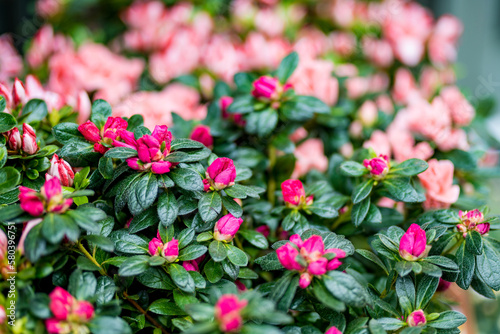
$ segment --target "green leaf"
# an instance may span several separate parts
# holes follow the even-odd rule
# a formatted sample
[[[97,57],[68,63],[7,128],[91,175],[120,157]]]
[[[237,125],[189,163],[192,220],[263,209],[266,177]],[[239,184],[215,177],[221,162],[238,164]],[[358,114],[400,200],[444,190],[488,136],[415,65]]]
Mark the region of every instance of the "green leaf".
[[[326,201],[318,200],[319,201],[314,201],[312,205],[308,206],[307,210],[309,210],[314,214],[320,217],[329,219],[334,218],[338,216],[338,211],[332,204],[330,200]]]
[[[474,254],[467,251],[464,243],[462,243],[457,250],[456,254],[455,254],[458,266],[460,270],[458,277],[456,282],[458,286],[465,290],[467,290],[471,283],[475,268],[476,264],[475,258]]]
[[[98,169],[102,176],[106,179],[111,179],[113,176],[114,169],[113,168],[113,162],[111,158],[103,157],[102,156],[99,160]]]
[[[81,238],[87,240],[91,242],[100,248],[108,252],[113,252],[114,250],[114,243],[111,239],[104,236],[98,235],[88,235]]]
[[[6,106],[6,101],[5,97],[0,95],[0,112],[3,112],[5,110]]]
[[[92,106],[92,111],[90,119],[99,129],[103,128],[107,120],[107,118],[112,116],[112,111],[111,107],[108,102],[99,99],[99,100],[94,101],[93,105]]]
[[[94,298],[97,286],[97,281],[93,273],[89,272],[83,272],[80,270],[75,270],[70,276],[69,280],[68,291],[72,296],[79,300],[84,300]]]
[[[246,188],[244,188],[238,184],[236,184],[232,186],[225,189],[224,190],[225,193],[232,198],[245,199],[247,196],[245,189]]]
[[[485,238],[484,241],[484,253],[476,257],[477,270],[480,275],[482,279],[485,283],[496,291],[500,290],[500,255],[496,247],[492,244],[492,240]]]
[[[183,291],[190,292],[194,292],[195,290],[195,286],[194,281],[190,274],[181,266],[177,264],[171,264],[169,268],[170,275],[174,283]]]
[[[153,204],[156,199],[158,191],[158,185],[156,175],[152,173],[147,173],[134,184],[132,191],[135,190],[135,198],[137,201],[137,205],[133,205],[131,200],[133,196],[129,197],[129,201],[128,204],[132,214],[135,215],[149,208]]]
[[[357,253],[364,257],[366,259],[376,264],[381,268],[383,269],[387,276],[388,274],[389,276],[389,272],[387,268],[384,264],[380,259],[380,258],[370,251],[368,250],[361,249],[357,249],[356,252]]]
[[[377,322],[386,330],[392,331],[397,330],[405,325],[405,322],[401,321],[403,320],[393,318],[389,318],[383,317],[385,318],[381,318],[377,319]]]
[[[157,211],[162,224],[165,226],[169,226],[174,222],[178,215],[179,211],[179,206],[173,192],[168,191],[161,193],[159,197]]]
[[[382,223],[382,215],[379,208],[375,205],[372,203],[371,203],[367,214],[365,218],[365,221],[372,224],[377,224]]]
[[[482,238],[480,233],[476,231],[472,231],[468,233],[467,232],[466,241],[465,239],[466,246],[466,250],[476,255],[481,255],[483,252],[483,243]]]
[[[222,201],[219,192],[212,192],[204,193],[199,201],[198,206],[198,210],[203,221],[207,222],[212,221],[217,218],[220,213],[222,209]]]
[[[133,256],[127,259],[120,265],[118,274],[124,277],[140,275],[148,269],[150,265],[149,262],[149,256],[141,255]]]
[[[275,270],[279,270],[283,269],[283,267],[277,257],[276,252],[272,252],[256,259],[255,263],[260,265],[263,270],[268,271]]]
[[[283,59],[280,64],[276,72],[276,75],[279,81],[283,84],[287,83],[286,82],[293,73],[297,66],[299,61],[299,57],[297,53],[296,52],[292,52]]]
[[[112,278],[106,276],[102,276],[97,279],[97,285],[95,294],[97,299],[95,303],[100,306],[109,302],[114,298],[117,288]]]
[[[424,261],[419,262],[419,263],[421,267],[421,272],[422,272],[427,275],[439,278],[440,277],[442,276],[442,269],[435,265],[425,261]],[[415,267],[413,269],[416,273],[420,273],[417,271],[415,271]]]
[[[20,183],[21,177],[20,173],[13,167],[5,167],[0,169],[0,194],[6,193],[7,192],[11,190],[17,185]]]
[[[423,160],[413,158],[402,162],[390,168],[390,174],[396,174],[404,176],[411,176],[419,174],[427,170],[428,166],[427,162]]]
[[[132,331],[126,321],[118,317],[103,316],[94,317],[89,324],[89,328],[93,334],[132,334]]]
[[[246,240],[253,245],[261,249],[267,249],[269,246],[268,241],[264,235],[258,232],[251,230],[240,230],[238,233]]]
[[[370,195],[370,193],[373,187],[374,180],[373,179],[369,179],[364,181],[358,185],[354,188],[352,196],[352,200],[353,204],[356,204],[360,202]]]
[[[312,118],[314,115],[314,113],[321,114],[330,114],[330,107],[323,102],[319,99],[315,97],[311,96],[306,96],[296,95],[291,99],[283,103],[281,107],[281,111],[284,117],[287,119],[295,121],[305,121]]]
[[[400,201],[408,203],[424,202],[425,196],[417,192],[410,184],[408,178],[389,178],[391,179],[386,179],[382,182],[383,188],[387,193],[386,196],[396,201]]]
[[[408,276],[403,277],[398,277],[396,281],[396,292],[399,299],[400,304],[404,311],[408,311],[410,312],[415,309],[415,303],[416,295],[415,286],[412,279]]]
[[[177,238],[179,243],[179,249],[181,249],[189,245],[194,238],[195,234],[195,232],[192,228],[188,228],[183,230],[179,233]]]
[[[234,264],[238,266],[243,267],[247,265],[248,263],[248,258],[246,254],[241,250],[233,245],[227,244],[227,250],[228,248],[227,255],[228,259]]]
[[[237,218],[241,217],[243,213],[243,209],[242,208],[236,201],[231,198],[227,196],[223,196],[222,199],[222,205],[223,203],[225,209],[235,217]]]
[[[209,248],[209,252],[212,258],[215,262],[220,262],[224,260],[227,256],[227,250],[224,243],[216,240],[214,240],[210,243]]]
[[[170,172],[169,175],[176,185],[184,189],[194,191],[203,191],[204,187],[203,182],[201,177],[198,173],[191,169],[187,168],[176,168]]]
[[[207,252],[207,247],[202,245],[190,245],[180,251],[179,254],[179,261],[187,261],[196,259],[203,255]]]
[[[93,144],[86,142],[78,141],[74,140],[66,144],[61,148],[59,152],[59,156],[65,160],[73,166],[83,166],[94,165],[99,159],[102,155],[99,153],[94,151]]]
[[[328,290],[324,284],[323,280],[315,280],[313,284],[313,292],[317,299],[326,306],[338,312],[343,312],[346,308],[345,304],[334,297],[332,295]]]
[[[171,145],[171,149],[172,151],[176,150],[185,149],[189,149],[204,148],[205,146],[201,143],[197,141],[191,139],[183,138],[176,138],[172,140]]]
[[[257,134],[260,138],[268,135],[275,129],[278,122],[278,114],[276,110],[271,108],[269,108],[262,111],[256,112],[249,114],[246,120],[245,130],[249,133],[253,134]]]
[[[365,288],[358,283],[353,277],[345,273],[338,271],[330,271],[326,275],[322,275],[325,286],[335,298],[336,298],[350,306],[359,307],[364,307],[369,299],[368,293]]]
[[[125,159],[133,157],[136,157],[138,154],[137,150],[131,148],[125,147],[115,147],[110,149],[106,152],[104,156],[108,158],[121,159]]]
[[[254,100],[252,96],[250,95],[243,95],[234,98],[232,103],[231,103],[227,109],[228,112],[231,113],[243,114],[250,113],[254,111]]]
[[[413,263],[411,262],[404,261],[400,261],[396,263],[395,268],[395,269],[401,277],[408,275],[412,270],[413,268]]]
[[[367,197],[359,203],[353,205],[351,213],[351,218],[353,223],[356,227],[360,225],[364,220],[368,213],[370,206],[370,197]]]
[[[348,176],[361,176],[367,173],[368,172],[366,168],[361,164],[357,162],[351,161],[345,161],[347,162],[343,162],[340,166],[340,172],[345,175]]]
[[[425,275],[423,276],[418,285],[416,297],[416,309],[424,309],[435,293],[439,284],[439,278]]]
[[[135,233],[143,230],[151,226],[154,226],[158,224],[158,218],[156,209],[153,207],[141,212],[132,218],[129,228],[129,233]]]
[[[48,114],[48,110],[45,101],[38,99],[32,99],[26,103],[21,114],[23,118],[23,123],[27,123],[38,122],[42,121]]]
[[[462,313],[454,311],[446,311],[441,313],[438,319],[428,322],[428,326],[439,329],[449,329],[458,327],[465,323],[467,319]]]
[[[8,131],[12,129],[16,126],[17,123],[15,118],[10,114],[4,113],[5,112],[0,112],[0,133],[3,133]]]
[[[159,299],[150,304],[148,310],[151,312],[156,314],[172,316],[178,316],[185,315],[186,313],[174,303],[169,301],[168,299]]]
[[[72,240],[77,240],[80,232],[78,227],[69,216],[62,214],[58,214],[48,213],[42,222],[42,233],[46,240],[53,244],[60,243],[65,235]]]
[[[215,261],[211,259],[206,263],[204,268],[204,272],[209,282],[214,283],[218,282],[223,276],[223,272],[221,263],[219,262],[215,262]]]
[[[60,123],[53,127],[52,132],[57,141],[62,144],[66,144],[74,140],[81,141],[85,141],[85,139],[78,129],[78,124],[67,122],[63,122],[65,123]]]
[[[110,238],[114,241],[115,245],[115,250],[123,253],[134,254],[147,254],[149,251],[148,246],[148,242],[136,235],[131,234],[126,230],[118,230],[111,233]]]
[[[162,268],[149,268],[143,273],[138,276],[137,279],[140,283],[147,287],[154,289],[171,290],[176,288],[169,276],[165,272]]]
[[[443,268],[453,271],[457,271],[460,269],[459,268],[456,263],[452,260],[446,257],[442,256],[429,256],[423,259],[423,260]]]

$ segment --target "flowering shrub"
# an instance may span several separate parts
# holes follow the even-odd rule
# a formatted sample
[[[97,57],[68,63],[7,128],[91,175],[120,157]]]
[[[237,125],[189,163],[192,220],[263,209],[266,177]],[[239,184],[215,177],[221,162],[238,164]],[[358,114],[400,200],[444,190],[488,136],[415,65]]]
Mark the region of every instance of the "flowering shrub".
[[[489,299],[500,289],[500,243],[488,234],[498,228],[485,205],[484,182],[499,172],[487,151],[493,139],[467,135],[486,115],[484,100],[471,104],[454,84],[453,64],[462,23],[447,14],[436,21],[417,3],[397,1],[257,1],[235,0],[229,8],[202,2],[167,5],[157,1],[139,1],[124,9],[116,2],[101,10],[119,11],[124,26],[113,37],[113,52],[100,43],[73,41],[68,34],[88,6],[71,1],[41,1],[36,2],[38,13],[54,24],[42,27],[28,46],[26,72],[40,74],[44,85],[32,74],[19,81],[20,60],[6,37],[0,41],[0,120],[0,260],[0,271],[6,282],[16,276],[15,294],[4,284],[0,301],[0,332],[15,333],[311,333],[344,334],[365,333],[459,333],[467,317],[453,309],[441,292],[449,287],[474,290]]]

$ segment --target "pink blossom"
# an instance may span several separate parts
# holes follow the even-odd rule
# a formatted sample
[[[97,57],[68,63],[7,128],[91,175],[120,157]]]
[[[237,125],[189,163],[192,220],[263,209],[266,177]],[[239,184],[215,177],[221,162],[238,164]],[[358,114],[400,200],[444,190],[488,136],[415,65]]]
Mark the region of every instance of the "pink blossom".
[[[19,197],[21,210],[22,209],[27,212],[31,215],[35,217],[40,216],[44,211],[44,204],[41,198],[39,198],[37,193],[35,190],[22,186],[19,188],[20,192]]]
[[[72,186],[75,175],[70,164],[56,154],[54,154],[50,162],[51,165],[48,170],[46,174],[46,178],[50,178],[54,177],[58,178],[63,186],[68,187]]]
[[[415,99],[419,97],[419,92],[416,84],[415,79],[409,70],[405,68],[399,68],[396,72],[394,79],[393,91],[392,93],[394,100],[397,104],[406,104]]]
[[[469,211],[459,211],[459,215],[461,222],[460,224],[457,224],[458,231],[462,233],[464,238],[466,238],[469,231],[473,231],[474,230],[478,232],[482,235],[487,235],[490,229],[490,223],[484,222],[484,216],[482,212],[476,209]]]
[[[56,319],[61,320],[66,320],[72,311],[73,305],[76,302],[72,295],[61,287],[57,287],[49,294],[50,302],[49,307],[52,313]]]
[[[236,177],[236,169],[232,160],[228,158],[218,158],[213,161],[207,169],[206,176],[209,181],[211,186],[216,190],[220,190],[224,189],[233,185]]]
[[[243,222],[243,219],[234,217],[232,214],[227,214],[218,220],[214,228],[214,238],[215,240],[228,242],[232,240],[238,231],[240,226]]]
[[[243,319],[241,315],[242,310],[246,307],[248,303],[247,300],[240,300],[236,295],[232,294],[226,294],[221,296],[215,305],[215,319],[218,321],[220,330],[225,333],[228,332],[234,332],[239,331],[243,325]]]
[[[326,334],[342,334],[342,332],[335,327],[333,326],[329,328],[325,333]]]
[[[101,140],[100,131],[94,123],[89,120],[84,123],[78,126],[78,128],[79,132],[83,135],[86,140],[93,142],[98,142]]]
[[[340,31],[339,32],[335,32],[330,35],[331,42],[333,51],[339,55],[345,57],[349,56],[355,51],[356,47],[356,36],[352,33]]]
[[[73,314],[80,320],[78,321],[85,323],[92,319],[94,315],[94,308],[92,304],[87,301],[78,301],[75,306],[73,310]]]
[[[46,180],[39,193],[32,189],[23,186],[19,187],[20,191],[19,197],[21,209],[36,217],[41,215],[44,211],[48,212],[61,213],[65,212],[69,208],[74,201],[71,199],[63,199],[61,184],[59,178],[51,178]]]
[[[436,23],[432,34],[428,43],[429,53],[429,57],[433,64],[437,66],[444,66],[455,61],[457,57],[457,42],[463,30],[463,25],[457,18],[451,15],[442,15]]]
[[[316,59],[320,56],[325,54],[331,46],[331,40],[321,31],[314,28],[308,27],[301,30],[294,44],[293,48],[298,54],[301,61],[308,60]]]
[[[210,127],[203,125],[197,125],[193,130],[190,136],[190,139],[197,141],[209,148],[213,148],[213,138],[210,133]]]
[[[54,318],[50,318],[45,320],[45,325],[48,332],[48,333],[53,334],[62,334],[69,333],[71,332],[71,328],[69,323],[67,322],[58,320]]]
[[[158,256],[161,254],[163,247],[163,243],[161,239],[156,237],[149,242],[148,249],[151,256]]]
[[[391,156],[391,147],[388,136],[386,133],[380,130],[375,130],[372,134],[369,140],[364,142],[363,147],[367,148],[371,148],[375,151],[377,155]]]
[[[297,94],[304,95],[311,95],[317,97],[327,104],[331,106],[336,104],[338,97],[339,89],[338,80],[332,76],[333,70],[333,65],[330,61],[306,59],[300,61],[296,70],[290,78],[288,83],[292,84]]]
[[[290,236],[290,242],[278,248],[276,252],[280,262],[286,269],[300,272],[299,286],[304,289],[311,283],[313,276],[319,276],[323,275],[328,271],[337,269],[342,264],[339,259],[345,258],[346,254],[343,250],[335,248],[325,250],[325,248],[322,237],[318,235],[314,235],[303,242],[298,234]],[[334,258],[330,260],[323,256],[328,253],[334,253]],[[299,255],[307,265],[305,267],[296,260]]]
[[[313,169],[323,172],[327,170],[328,164],[328,159],[324,156],[324,152],[323,143],[320,139],[312,138],[307,140],[300,145],[296,147],[294,154],[297,160],[295,165],[295,169],[290,177],[296,179],[306,174]]]
[[[204,260],[205,256],[206,255],[202,255],[202,256],[194,260],[186,261],[183,262],[182,265],[187,271],[195,271],[199,272],[199,264]]]
[[[227,82],[231,82],[234,75],[244,67],[242,63],[244,60],[243,53],[228,36],[220,35],[214,35],[206,46],[202,55],[202,60],[206,67],[218,77]]]
[[[389,67],[393,62],[393,52],[391,46],[389,42],[383,39],[376,39],[368,37],[364,37],[362,41],[362,45],[363,51],[366,56],[368,60],[377,66],[384,68]]]
[[[25,104],[28,100],[26,90],[23,82],[16,78],[14,82],[13,88],[12,91],[12,97],[14,105]]]
[[[281,186],[283,197],[287,207],[298,207],[311,205],[313,201],[313,196],[306,196],[306,194],[302,182],[299,180],[295,180],[291,179],[283,182]]]
[[[440,92],[440,96],[448,108],[452,119],[455,124],[459,126],[465,126],[470,124],[475,115],[475,111],[473,107],[462,94],[459,89],[455,86],[449,86],[444,88]]]
[[[281,92],[281,86],[278,79],[268,76],[263,76],[254,81],[253,86],[252,95],[256,98],[267,99],[271,99],[276,100]]]
[[[0,305],[0,325],[3,325],[5,322],[7,318],[6,311],[4,306]]]
[[[246,38],[243,46],[244,58],[245,60],[243,64],[245,70],[272,69],[277,68],[281,61],[291,50],[290,43],[280,37],[267,39],[263,34],[255,32],[250,32]],[[262,52],[262,50],[266,50],[266,52]]]
[[[22,59],[13,45],[13,41],[10,35],[4,34],[0,36],[0,55],[1,53],[0,62],[0,82],[10,82],[11,79],[21,74],[23,67],[23,63]]]
[[[439,279],[439,283],[436,291],[438,291],[440,292],[448,290],[449,287],[451,286],[452,282],[446,281],[441,278]]]
[[[409,327],[419,327],[424,326],[427,322],[424,311],[420,309],[420,310],[413,311],[408,317],[406,321]]]
[[[366,127],[370,127],[374,125],[377,120],[378,116],[378,111],[377,106],[374,101],[368,100],[366,100],[361,106],[358,110],[358,115],[362,124]]]
[[[63,10],[63,6],[64,2],[60,0],[37,0],[36,3],[36,11],[38,15],[44,18],[50,18],[55,16],[59,14]]]
[[[438,208],[448,208],[452,203],[456,202],[459,196],[460,190],[459,185],[453,185],[453,177],[454,167],[452,162],[448,160],[439,160],[433,159],[428,161],[429,167],[426,171],[418,175],[422,185],[426,191],[426,200],[424,203],[424,207],[426,210]]]
[[[296,129],[289,137],[290,140],[295,143],[299,142],[306,138],[307,138],[308,134],[307,130],[305,128],[301,127],[300,127]]]
[[[21,236],[19,240],[18,246],[17,248],[19,252],[23,255],[24,253],[24,242],[27,236],[33,227],[37,225],[42,222],[43,218],[36,218],[38,219],[33,219],[25,223],[23,229]]]
[[[67,51],[72,49],[73,45],[71,39],[67,38],[61,34],[55,34],[51,25],[44,25],[36,33],[28,50],[26,57],[30,66],[34,68],[38,68],[44,64],[54,53]]]
[[[367,93],[369,89],[370,82],[368,78],[362,77],[351,77],[345,80],[345,86],[347,91],[347,95],[349,99],[357,99],[361,97]]]
[[[261,225],[255,229],[255,231],[260,233],[266,237],[266,238],[269,237],[270,233],[270,229],[268,225]]]
[[[282,36],[285,29],[285,19],[276,9],[272,8],[266,8],[259,10],[255,16],[255,21],[254,21],[256,29],[261,32],[270,37],[278,37]]]
[[[161,255],[170,263],[174,262],[178,257],[179,253],[179,244],[178,240],[174,239],[171,240],[163,245],[163,249],[161,251]]]
[[[415,261],[421,258],[426,256],[430,247],[427,247],[427,241],[425,232],[420,226],[416,224],[412,224],[405,233],[402,237],[400,241],[399,250],[400,256],[404,259],[408,261]]]
[[[16,152],[18,152],[22,147],[22,141],[20,133],[17,127],[12,128],[14,129],[9,130],[6,134],[7,138],[7,142],[9,150]]]

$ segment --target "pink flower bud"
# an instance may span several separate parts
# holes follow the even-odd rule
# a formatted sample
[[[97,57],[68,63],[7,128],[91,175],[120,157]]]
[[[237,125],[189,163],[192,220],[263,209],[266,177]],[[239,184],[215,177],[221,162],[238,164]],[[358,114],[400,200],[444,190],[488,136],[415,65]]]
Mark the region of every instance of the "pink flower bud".
[[[127,164],[131,169],[142,171],[148,170],[151,166],[151,164],[145,164],[140,161],[139,158],[128,158],[127,160],[126,158]]]
[[[207,192],[210,190],[210,183],[208,179],[203,179],[204,191]]]
[[[9,149],[15,152],[18,152],[22,147],[22,141],[20,133],[17,127],[14,127],[14,128],[7,132],[7,142]]]
[[[197,125],[193,130],[193,131],[190,136],[190,139],[197,141],[209,148],[213,148],[213,138],[210,133],[210,127],[203,125]]]
[[[78,301],[75,307],[74,306],[73,314],[78,318],[80,322],[86,323],[93,318],[94,314],[94,308],[92,304],[87,301]]]
[[[31,155],[35,154],[38,150],[38,146],[36,140],[36,134],[34,130],[29,124],[23,122],[22,148],[23,152],[27,153],[27,154]]]
[[[399,252],[402,258],[408,261],[415,261],[421,258],[426,256],[427,251],[427,241],[425,232],[420,226],[416,224],[412,224],[407,231],[402,237],[400,241]]]
[[[7,237],[4,231],[0,229],[0,261],[3,260],[7,252],[7,248],[8,242]]]
[[[307,288],[310,284],[312,280],[312,277],[310,273],[306,272],[300,275],[299,284],[299,286],[303,289]]]
[[[103,128],[103,138],[108,138],[113,140],[117,138],[122,130],[126,130],[128,126],[128,122],[120,117],[108,117],[108,118]]]
[[[71,167],[68,162],[67,162],[61,158],[59,158],[57,154],[55,154],[50,161],[51,165],[48,171],[47,170],[46,178],[52,177],[56,177],[60,180],[62,185],[66,187],[72,186],[75,175]]]
[[[281,184],[282,194],[287,207],[297,207],[311,205],[313,202],[313,196],[308,196],[306,199],[306,194],[302,182],[299,180],[295,180],[291,179],[285,181]]]
[[[107,152],[108,148],[103,145],[100,143],[94,143],[94,151],[99,153],[103,154]]]
[[[222,112],[222,117],[225,118],[225,119],[230,117],[230,114],[227,112],[227,108],[232,104],[233,100],[233,98],[229,96],[224,96],[220,98],[219,103],[220,108]]]
[[[245,308],[248,303],[247,300],[239,300],[237,296],[233,294],[226,294],[221,296],[215,305],[215,318],[219,324],[220,330],[225,333],[228,332],[236,332],[240,330],[243,325],[243,320],[241,315],[241,311]]]
[[[170,168],[172,167],[172,163],[168,161],[159,161],[157,162],[153,162],[151,165],[151,171],[155,174],[164,174],[170,172]]]
[[[100,132],[96,125],[92,122],[88,121],[78,126],[78,128],[79,132],[83,135],[85,139],[91,142],[99,142],[101,139]]]
[[[160,149],[160,143],[156,138],[151,135],[146,134],[137,140],[137,144],[138,144],[137,148],[139,159],[144,163],[150,163],[153,161],[160,161],[163,157],[162,153]]]
[[[256,98],[273,99],[277,99],[281,93],[282,89],[278,79],[268,76],[262,76],[253,82],[253,86],[252,95]]]
[[[414,311],[408,316],[407,321],[406,321],[409,327],[417,327],[424,326],[427,322],[425,315],[423,310],[418,310]]]
[[[482,212],[477,209],[473,209],[475,210],[467,211],[463,211],[459,210],[459,214],[460,220],[468,226],[471,224],[474,226],[484,221],[484,216]]]
[[[326,334],[342,334],[342,332],[340,330],[333,326],[334,327],[330,327],[325,333]]]
[[[35,217],[40,216],[44,211],[44,206],[43,202],[40,198],[35,190],[22,186],[19,187],[20,192],[19,196],[20,204],[21,209]]]
[[[283,266],[284,267],[289,270],[301,270],[302,266],[296,261],[296,257],[297,257],[299,253],[298,250],[289,243],[286,243],[286,244],[278,248],[276,252],[278,258],[280,262]]]
[[[11,104],[12,100],[12,95],[10,89],[6,86],[0,82],[0,95],[4,97],[6,101],[7,108],[9,108]],[[3,110],[0,110],[0,112],[3,112]]]
[[[23,104],[27,103],[27,97],[26,90],[23,83],[17,78],[16,78],[14,82],[12,97],[13,97],[13,101],[14,105]]]
[[[232,160],[228,158],[217,158],[207,169],[206,175],[209,180],[211,184],[216,190],[220,190],[233,185],[236,177],[236,169]]]
[[[172,135],[167,126],[165,125],[156,125],[154,130],[152,134],[152,136],[156,138],[160,145],[160,149],[163,155],[165,156],[169,154],[170,152],[171,147]]]
[[[198,264],[195,260],[192,260],[188,261],[184,261],[182,264],[185,270],[190,271],[194,271],[199,272],[199,268]]]
[[[451,282],[446,281],[441,278],[440,277],[439,283],[437,289],[437,291],[445,291],[450,287],[451,283]]]
[[[6,320],[7,316],[6,317],[6,312],[4,306],[0,305],[0,325],[4,324]]]
[[[170,263],[174,262],[178,258],[179,252],[178,240],[174,239],[164,244],[162,251],[162,256]]]
[[[71,330],[70,323],[68,322],[58,320],[55,318],[50,318],[45,321],[45,325],[48,333],[51,334],[64,334],[71,333]]]
[[[49,307],[52,313],[56,319],[61,320],[66,320],[71,312],[75,300],[68,291],[60,287],[56,287],[49,295],[50,300]]]
[[[220,241],[224,241],[228,242],[232,240],[239,229],[244,219],[235,217],[231,214],[227,214],[218,220],[214,228],[214,239]]]
[[[474,229],[482,235],[487,235],[489,233],[490,227],[490,223],[480,223],[482,224],[478,224]]]
[[[371,160],[366,159],[363,161],[363,165],[368,169],[373,178],[379,180],[385,177],[389,171],[389,159],[388,157],[384,155],[379,155],[381,156],[375,158],[369,159]]]
[[[149,252],[151,256],[159,256],[162,250],[163,246],[162,240],[159,238],[154,238],[149,242],[148,249],[149,247]]]
[[[255,229],[256,231],[262,234],[267,238],[270,234],[270,229],[268,225],[261,225]]]
[[[115,140],[113,140],[113,146],[120,147],[126,147],[134,149],[137,149],[138,145],[137,141],[135,139],[134,133],[126,130],[118,130],[118,133],[120,138],[123,142]]]
[[[243,292],[249,289],[247,289],[247,288],[241,281],[237,280],[234,282],[239,292]]]

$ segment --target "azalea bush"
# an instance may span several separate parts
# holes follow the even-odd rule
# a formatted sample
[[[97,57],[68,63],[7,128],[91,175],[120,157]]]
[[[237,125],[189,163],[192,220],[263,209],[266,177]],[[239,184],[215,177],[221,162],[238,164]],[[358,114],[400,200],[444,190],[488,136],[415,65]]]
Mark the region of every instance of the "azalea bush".
[[[445,15],[435,23],[429,13],[416,3],[351,1],[287,2],[263,1],[235,1],[229,8],[222,2],[167,3],[148,1],[122,8],[119,1],[107,6],[98,1],[91,6],[71,1],[37,1],[37,8],[54,26],[44,25],[27,47],[25,68],[5,36],[0,41],[10,58],[0,61],[0,157],[0,271],[3,278],[0,299],[0,333],[301,333],[306,334],[457,333],[468,318],[458,311],[445,292],[471,289],[491,300],[500,288],[500,243],[489,234],[498,227],[497,216],[489,215],[487,181],[500,174],[492,148],[499,146],[483,127],[492,106],[490,100],[469,100],[455,85],[452,67],[462,26],[456,18]],[[94,43],[76,33],[86,10],[96,10]],[[99,16],[121,12],[122,29],[109,29],[102,40]],[[114,43],[113,51],[95,41]],[[25,71],[24,81],[15,77]]]

